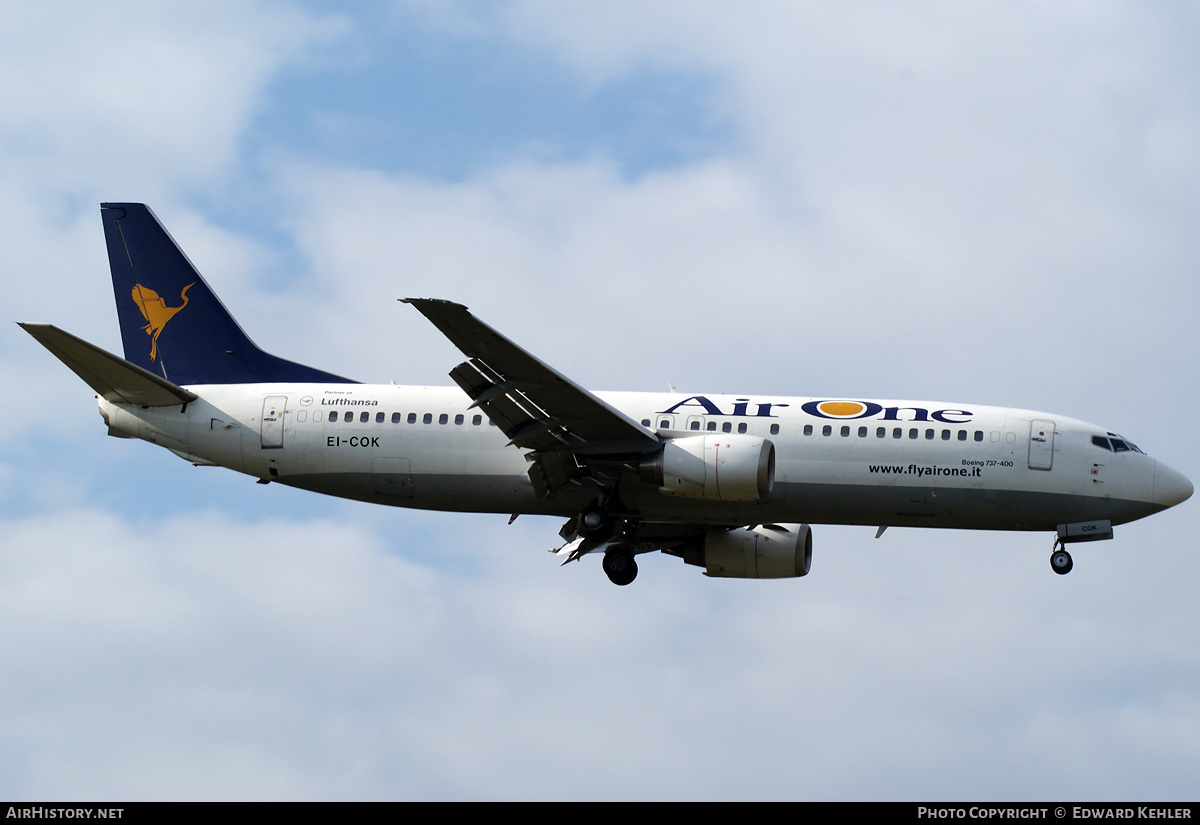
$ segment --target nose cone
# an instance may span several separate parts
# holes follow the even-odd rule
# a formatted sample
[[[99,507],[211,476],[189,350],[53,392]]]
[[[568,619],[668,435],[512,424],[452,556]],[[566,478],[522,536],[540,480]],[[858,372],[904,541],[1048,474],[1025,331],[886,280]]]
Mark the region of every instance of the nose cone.
[[[1162,463],[1156,461],[1153,488],[1153,499],[1155,503],[1165,508],[1174,506],[1188,499],[1193,493],[1193,485],[1186,477]]]

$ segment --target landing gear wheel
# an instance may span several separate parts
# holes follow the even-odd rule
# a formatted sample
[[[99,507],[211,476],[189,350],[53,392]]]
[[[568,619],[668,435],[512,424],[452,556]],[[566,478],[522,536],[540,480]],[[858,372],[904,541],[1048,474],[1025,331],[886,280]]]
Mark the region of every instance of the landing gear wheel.
[[[1064,549],[1058,549],[1053,552],[1050,558],[1051,567],[1056,574],[1064,575],[1070,572],[1073,568],[1073,561],[1071,555]]]
[[[603,561],[603,567],[611,582],[619,586],[624,586],[633,582],[638,572],[637,564],[632,554],[622,548],[606,551]]]
[[[593,504],[583,509],[577,519],[577,530],[584,538],[594,542],[603,542],[611,536],[613,531],[613,525],[612,520],[607,509],[599,505]]]

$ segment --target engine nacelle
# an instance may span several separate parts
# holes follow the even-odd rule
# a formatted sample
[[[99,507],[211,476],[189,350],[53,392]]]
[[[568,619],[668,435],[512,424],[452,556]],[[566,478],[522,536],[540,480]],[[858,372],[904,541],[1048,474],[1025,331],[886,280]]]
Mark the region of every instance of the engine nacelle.
[[[669,440],[664,445],[662,451],[640,465],[642,478],[659,485],[660,491],[667,494],[723,501],[754,501],[766,499],[772,491],[775,469],[775,452],[773,443],[763,438],[741,434],[710,434]]]
[[[811,528],[806,524],[773,524],[756,527],[727,530],[710,529],[705,533],[703,544],[705,573],[713,577],[750,578],[787,578],[804,576],[811,570],[812,540]]]

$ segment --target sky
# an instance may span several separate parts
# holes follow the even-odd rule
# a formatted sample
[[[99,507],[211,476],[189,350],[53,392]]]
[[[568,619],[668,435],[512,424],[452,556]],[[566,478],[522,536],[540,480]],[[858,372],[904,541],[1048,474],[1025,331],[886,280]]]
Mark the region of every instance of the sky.
[[[0,8],[0,298],[0,382],[18,401],[0,439],[0,799],[235,799],[1194,800],[1200,795],[1200,561],[1188,533],[1196,501],[1117,529],[1115,541],[1078,546],[1070,576],[1050,572],[1051,535],[815,526],[811,575],[786,581],[715,580],[667,555],[644,556],[632,587],[612,587],[594,557],[560,568],[556,519],[406,511],[326,498],[187,463],[150,444],[106,437],[89,389],[14,323],[51,322],[112,351],[121,351],[98,203],[148,202],[253,339],[272,353],[357,380],[443,386],[459,355],[402,297],[451,298],[589,389],[922,399],[1049,410],[1118,431],[1193,480],[1200,476],[1198,430],[1180,423],[1197,409],[1200,179],[1200,15],[1190,3],[606,2],[137,2],[120,3],[6,4]]]

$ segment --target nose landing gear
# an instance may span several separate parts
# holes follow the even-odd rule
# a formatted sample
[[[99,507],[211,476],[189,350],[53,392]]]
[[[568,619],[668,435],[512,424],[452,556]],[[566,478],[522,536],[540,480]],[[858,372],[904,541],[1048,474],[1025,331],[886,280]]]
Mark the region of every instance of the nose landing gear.
[[[1110,519],[1058,524],[1055,541],[1050,560],[1051,568],[1056,574],[1064,575],[1072,571],[1073,565],[1072,557],[1066,549],[1066,544],[1084,541],[1109,540],[1113,538],[1113,531]]]
[[[1073,569],[1073,561],[1069,552],[1064,549],[1058,549],[1056,544],[1056,549],[1051,553],[1050,562],[1052,569],[1056,574],[1065,575]]]

